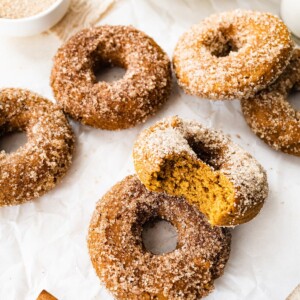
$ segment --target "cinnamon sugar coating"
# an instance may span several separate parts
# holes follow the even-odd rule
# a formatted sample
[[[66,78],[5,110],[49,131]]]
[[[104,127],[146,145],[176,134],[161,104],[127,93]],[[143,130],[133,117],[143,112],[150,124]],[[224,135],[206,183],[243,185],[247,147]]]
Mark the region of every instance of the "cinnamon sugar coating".
[[[274,149],[293,155],[300,156],[300,112],[293,108],[287,100],[288,94],[294,89],[300,89],[300,49],[295,49],[293,56],[289,64],[281,76],[278,78],[276,82],[250,99],[240,101],[242,109],[246,121],[255,134]]]
[[[194,205],[204,214],[212,225],[223,226],[232,226],[247,222],[258,214],[268,194],[268,186],[266,172],[262,167],[251,155],[234,143],[221,132],[210,129],[195,121],[186,121],[176,117],[169,117],[155,124],[141,133],[134,146],[133,154],[135,169],[139,178],[148,189],[159,192],[164,191],[175,196],[184,196],[190,203]]]
[[[128,176],[122,181],[115,185],[98,203],[92,218],[89,231],[88,244],[91,259],[98,276],[117,299],[149,300],[154,299],[190,300],[199,299],[207,295],[213,288],[213,280],[222,275],[224,268],[229,256],[231,237],[230,232],[226,229],[210,226],[199,211],[188,204],[183,198],[173,197],[164,193],[154,193],[147,190],[136,176]],[[178,230],[178,242],[177,247],[173,252],[156,255],[149,252],[144,248],[142,240],[142,226],[149,220],[158,217],[171,222]]]
[[[112,130],[128,128],[146,120],[149,116],[154,114],[169,97],[171,85],[171,67],[170,60],[160,47],[156,44],[154,40],[142,32],[130,26],[113,26],[108,25],[83,30],[74,36],[59,49],[54,59],[54,64],[51,77],[51,85],[55,96],[65,111],[75,119],[93,127]],[[126,72],[123,78],[110,83],[96,80],[95,72],[107,64],[114,65],[124,68]]]
[[[173,62],[179,85],[184,89],[186,93],[217,100],[241,98],[248,98],[264,88],[277,79],[287,65],[291,56],[294,44],[291,39],[288,29],[280,19],[272,14],[252,11],[236,10],[213,15],[205,19],[200,23],[191,27],[179,40],[174,53]]]
[[[64,114],[59,108],[48,100],[43,98],[38,95],[26,90],[9,88],[0,90],[0,135],[10,132],[17,131],[26,131],[28,142],[13,153],[8,153],[0,150],[0,206],[17,205],[36,198],[51,190],[67,171],[71,163],[74,140],[72,131]]]

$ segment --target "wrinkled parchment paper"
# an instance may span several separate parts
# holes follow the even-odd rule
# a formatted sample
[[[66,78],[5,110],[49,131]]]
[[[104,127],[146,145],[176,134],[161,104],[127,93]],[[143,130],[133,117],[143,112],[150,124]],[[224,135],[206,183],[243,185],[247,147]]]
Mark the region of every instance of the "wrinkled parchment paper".
[[[224,276],[216,281],[216,290],[206,299],[254,300],[283,300],[300,281],[300,159],[273,151],[254,135],[247,126],[241,114],[239,102],[212,102],[185,95],[175,83],[171,98],[159,113],[144,124],[128,130],[117,132],[111,132],[94,129],[71,122],[78,140],[73,165],[62,183],[49,193],[37,201],[17,207],[0,208],[0,300],[33,300],[42,289],[46,289],[61,300],[87,300],[96,299],[107,300],[112,298],[101,285],[90,263],[86,243],[86,239],[89,222],[96,202],[110,187],[133,171],[131,155],[133,143],[140,131],[163,117],[177,114],[181,117],[198,120],[209,126],[221,129],[235,141],[256,157],[265,167],[269,175],[270,194],[267,202],[258,217],[247,224],[242,225],[233,230],[232,252]],[[109,12],[101,22],[111,24],[131,24],[150,35],[171,55],[178,37],[191,25],[212,13],[239,7],[255,9],[279,13],[279,1],[190,0],[120,0]],[[53,35],[46,34],[28,38],[0,38],[0,87],[14,86],[28,88],[52,99],[53,97],[49,83],[49,76],[52,64],[52,58],[61,42]]]
[[[71,0],[69,8],[66,14],[60,22],[50,29],[50,32],[56,34],[64,42],[78,31],[82,29],[87,27],[92,26],[97,23],[106,12],[113,6],[114,0]]]

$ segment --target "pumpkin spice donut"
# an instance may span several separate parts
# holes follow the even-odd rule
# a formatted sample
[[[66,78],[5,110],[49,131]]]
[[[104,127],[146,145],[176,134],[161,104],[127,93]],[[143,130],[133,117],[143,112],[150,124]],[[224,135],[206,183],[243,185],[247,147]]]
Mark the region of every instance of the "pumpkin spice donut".
[[[0,136],[13,131],[26,131],[28,142],[13,153],[7,153],[4,151],[0,151],[0,206],[17,205],[34,199],[42,195],[52,189],[67,171],[71,163],[74,140],[72,131],[64,114],[56,105],[34,93],[26,90],[10,88],[0,90]]]
[[[169,97],[171,85],[171,65],[168,57],[152,38],[140,31],[130,26],[113,26],[107,25],[88,29],[84,29],[74,36],[59,49],[55,57],[51,78],[51,83],[54,95],[65,111],[75,119],[85,124],[98,128],[112,130],[128,128],[146,120],[149,116],[154,114],[158,109]],[[122,79],[110,83],[102,81],[97,83],[95,73],[105,65],[118,66],[126,69],[126,73]]]
[[[241,103],[242,111],[246,121],[255,134],[270,146],[275,149],[293,155],[300,156],[300,112],[294,109],[290,104],[287,99],[289,92],[300,87],[300,49],[295,49],[293,56],[290,63],[281,76],[278,78],[276,82],[250,99],[242,100]]]
[[[177,117],[171,117],[157,123],[148,129],[143,131],[134,145],[133,154],[135,168],[139,178],[149,190],[159,192],[164,191],[172,195],[183,196],[192,204],[196,206],[207,218],[210,224],[218,226],[233,226],[247,222],[257,215],[263,205],[268,193],[268,187],[266,174],[262,167],[251,155],[241,148],[220,132],[209,129],[194,121],[185,121]]]
[[[45,290],[43,290],[39,295],[37,299],[35,300],[59,300],[53,296]]]
[[[199,299],[207,295],[213,288],[213,281],[222,274],[230,252],[231,235],[228,229],[210,226],[200,212],[188,204],[184,198],[170,196],[164,193],[155,193],[148,191],[136,176],[129,176],[117,184],[98,202],[90,224],[88,239],[88,245],[92,263],[98,275],[112,293],[116,299],[146,300],[157,299],[165,300],[169,299],[178,300],[184,299],[193,300]],[[160,255],[153,254],[145,249],[142,239],[143,224],[156,218],[163,219],[170,222],[178,229],[178,243],[174,251]]]
[[[189,94],[218,100],[250,97],[270,84],[279,76],[287,65],[291,56],[294,44],[291,39],[288,29],[280,19],[272,14],[252,11],[235,10],[210,16],[184,33],[178,42],[174,53],[173,62],[179,85]]]

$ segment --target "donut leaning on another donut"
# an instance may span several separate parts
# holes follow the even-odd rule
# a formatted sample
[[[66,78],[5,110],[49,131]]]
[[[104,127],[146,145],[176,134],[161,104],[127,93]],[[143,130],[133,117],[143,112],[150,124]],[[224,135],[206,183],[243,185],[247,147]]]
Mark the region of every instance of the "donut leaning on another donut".
[[[175,72],[180,86],[189,94],[220,100],[224,99],[247,98],[252,96],[257,92],[265,88],[279,76],[287,65],[292,54],[294,45],[287,27],[278,17],[268,13],[239,10],[235,10],[210,16],[184,33],[178,42],[174,52],[173,61]]]
[[[207,217],[210,224],[220,226],[232,226],[247,222],[258,214],[268,194],[267,174],[262,167],[251,155],[234,143],[226,136],[220,132],[209,129],[194,121],[185,121],[177,117],[170,117],[155,124],[141,133],[134,146],[133,152],[134,164],[138,177],[149,190],[159,192],[164,191],[172,195],[183,196],[200,210]]]
[[[289,92],[300,87],[300,49],[295,49],[293,56],[289,64],[281,76],[273,84],[250,99],[245,99],[241,100],[242,111],[246,121],[255,134],[259,137],[266,143],[273,148],[292,155],[300,156],[300,112],[293,108],[287,99]]]
[[[10,88],[0,90],[0,136],[6,133],[17,131],[26,131],[28,142],[14,152],[8,154],[4,151],[0,151],[0,206],[17,205],[34,199],[42,195],[52,189],[67,171],[71,163],[74,144],[74,139],[72,131],[67,119],[59,107],[36,94],[26,90]]]
[[[224,268],[229,256],[231,236],[227,228],[212,227],[206,222],[204,216],[196,209],[188,204],[184,198],[173,197],[164,193],[155,193],[148,191],[136,176],[129,176],[117,184],[98,202],[91,221],[88,237],[88,244],[91,260],[97,274],[116,299],[148,300],[152,299],[195,300],[206,296],[213,288],[213,283],[215,279],[222,275]],[[176,227],[178,232],[178,243],[174,251],[160,255],[153,254],[145,249],[142,239],[143,224],[156,218],[160,218],[168,221]]]
[[[85,124],[98,128],[112,130],[128,128],[146,120],[150,116],[154,114],[169,97],[171,85],[171,64],[169,59],[162,49],[156,44],[154,40],[142,32],[130,26],[114,26],[106,25],[82,30],[65,43],[58,51],[55,57],[51,77],[51,84],[55,97],[65,111],[75,119]],[[102,81],[98,83],[95,74],[106,65],[115,65],[123,68],[127,71],[122,79],[110,83]]]

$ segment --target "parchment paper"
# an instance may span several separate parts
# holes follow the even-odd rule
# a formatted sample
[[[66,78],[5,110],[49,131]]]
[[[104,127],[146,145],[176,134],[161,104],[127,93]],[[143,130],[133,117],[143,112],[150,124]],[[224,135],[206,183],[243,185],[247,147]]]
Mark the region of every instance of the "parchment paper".
[[[300,281],[300,159],[273,151],[252,133],[243,119],[238,101],[226,102],[213,102],[185,95],[174,82],[172,97],[159,113],[144,124],[128,130],[117,132],[97,130],[72,122],[77,139],[77,145],[73,165],[62,183],[45,196],[31,203],[17,207],[0,208],[0,300],[34,300],[42,289],[46,289],[61,300],[87,300],[96,299],[107,300],[112,298],[101,285],[90,263],[86,243],[86,239],[89,222],[96,203],[105,192],[118,181],[134,171],[131,156],[133,143],[140,131],[163,117],[177,114],[182,117],[197,120],[205,124],[222,130],[259,160],[267,170],[270,184],[270,195],[259,216],[250,222],[234,229],[231,256],[223,277],[216,281],[216,290],[206,299],[254,300],[284,299]],[[111,24],[131,24],[153,37],[171,56],[175,45],[180,35],[193,24],[214,12],[240,7],[269,11],[275,13],[279,13],[279,0],[255,1],[146,0],[126,1],[118,1],[101,22]],[[52,59],[60,43],[54,35],[45,34],[28,38],[0,38],[0,87],[25,87],[53,99],[49,81]]]

